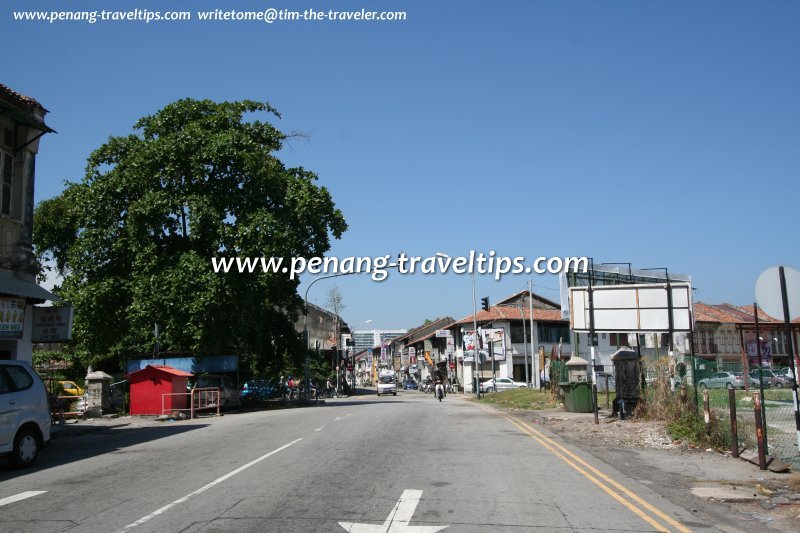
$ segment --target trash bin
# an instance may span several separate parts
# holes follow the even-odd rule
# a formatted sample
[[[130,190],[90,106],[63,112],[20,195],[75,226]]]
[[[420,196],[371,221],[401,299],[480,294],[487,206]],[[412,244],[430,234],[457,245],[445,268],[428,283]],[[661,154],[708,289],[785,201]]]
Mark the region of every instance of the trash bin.
[[[591,390],[591,386],[589,382],[583,381],[577,382],[560,382],[559,385],[564,393],[565,401],[565,410],[568,412],[582,413],[593,412],[593,408]]]
[[[568,371],[568,377],[569,381],[559,383],[565,398],[565,410],[569,412],[593,412],[593,406],[591,390],[591,386],[588,380],[588,363],[585,359],[578,357],[574,357],[566,364]]]

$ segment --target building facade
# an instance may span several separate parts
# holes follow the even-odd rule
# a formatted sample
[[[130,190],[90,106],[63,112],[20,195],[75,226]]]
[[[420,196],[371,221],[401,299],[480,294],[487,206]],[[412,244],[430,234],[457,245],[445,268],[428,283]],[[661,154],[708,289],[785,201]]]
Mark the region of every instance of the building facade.
[[[40,269],[33,253],[32,243],[35,173],[35,162],[41,136],[54,131],[46,125],[44,118],[47,112],[36,100],[22,95],[0,83],[0,359],[32,360],[31,332],[33,323],[33,305],[56,299],[51,293],[36,284],[36,275]]]

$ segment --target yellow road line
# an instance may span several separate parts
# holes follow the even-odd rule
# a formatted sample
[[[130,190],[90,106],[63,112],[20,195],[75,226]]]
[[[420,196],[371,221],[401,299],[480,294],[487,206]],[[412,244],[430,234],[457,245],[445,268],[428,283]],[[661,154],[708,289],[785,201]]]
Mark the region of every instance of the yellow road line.
[[[519,419],[505,414],[491,411],[507,419],[510,423],[535,440],[546,449],[559,458],[637,515],[659,531],[670,531],[668,529],[630,501],[633,500],[646,509],[672,526],[675,530],[685,533],[692,533],[689,529],[650,504],[573,453]],[[624,498],[617,492],[600,480],[600,478],[626,495],[629,499]]]

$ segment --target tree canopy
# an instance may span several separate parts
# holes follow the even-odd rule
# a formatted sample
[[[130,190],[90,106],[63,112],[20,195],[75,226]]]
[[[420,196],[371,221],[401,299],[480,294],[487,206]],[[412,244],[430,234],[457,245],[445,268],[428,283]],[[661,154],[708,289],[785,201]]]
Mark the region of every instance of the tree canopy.
[[[298,282],[280,273],[214,273],[211,257],[307,257],[323,255],[330,247],[330,238],[339,238],[347,226],[326,188],[316,184],[317,175],[301,167],[287,168],[276,155],[288,137],[261,117],[281,118],[267,103],[248,101],[218,103],[185,98],[137,121],[131,135],[111,138],[90,155],[82,182],[68,182],[62,194],[38,204],[34,219],[34,244],[41,261],[52,261],[64,281],[56,293],[75,308],[74,330],[75,346],[88,362],[154,351],[154,322],[159,324],[161,350],[188,351],[198,355],[236,352],[254,357],[258,370],[281,366],[287,356],[302,358],[305,350],[293,326],[302,303],[296,292]]]

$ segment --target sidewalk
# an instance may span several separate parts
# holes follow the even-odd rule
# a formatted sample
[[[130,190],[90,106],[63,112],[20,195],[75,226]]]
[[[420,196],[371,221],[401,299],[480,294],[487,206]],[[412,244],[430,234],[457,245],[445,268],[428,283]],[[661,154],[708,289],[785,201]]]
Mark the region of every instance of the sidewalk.
[[[702,508],[722,521],[728,519],[748,532],[755,527],[784,531],[797,531],[800,518],[800,473],[786,473],[782,474],[759,470],[758,466],[726,453],[693,448],[670,438],[663,423],[651,421],[622,420],[606,417],[612,413],[602,409],[599,414],[599,424],[594,424],[594,413],[571,413],[558,408],[538,411],[513,411],[514,415],[545,427],[566,441],[582,449],[627,475],[651,486],[666,497],[689,508]]]
[[[51,438],[54,439],[86,435],[100,431],[126,427],[131,428],[154,427],[175,423],[172,421],[159,421],[153,416],[126,416],[108,415],[99,418],[75,419],[66,420],[62,423],[54,423],[51,427]]]

